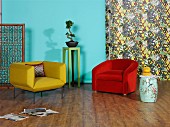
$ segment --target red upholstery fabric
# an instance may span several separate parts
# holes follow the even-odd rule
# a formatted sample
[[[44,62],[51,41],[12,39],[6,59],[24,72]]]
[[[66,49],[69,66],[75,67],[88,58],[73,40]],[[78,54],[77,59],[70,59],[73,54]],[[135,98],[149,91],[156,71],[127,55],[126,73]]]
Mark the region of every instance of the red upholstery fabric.
[[[104,80],[109,80],[118,81],[122,81],[123,77],[122,79],[123,75],[123,70],[111,70],[107,71],[97,74],[97,79]]]
[[[92,73],[92,88],[94,91],[98,91],[109,92],[127,94],[133,92],[136,90],[137,71],[138,64],[136,61],[128,59],[118,59],[114,60],[108,60],[101,63],[93,68]]]

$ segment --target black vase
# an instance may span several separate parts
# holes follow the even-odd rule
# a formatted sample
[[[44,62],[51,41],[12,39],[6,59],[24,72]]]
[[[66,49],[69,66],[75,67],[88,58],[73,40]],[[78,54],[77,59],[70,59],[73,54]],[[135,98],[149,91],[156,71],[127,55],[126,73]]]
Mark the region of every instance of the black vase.
[[[66,41],[66,45],[69,47],[76,47],[78,44],[78,42],[72,41],[68,41],[67,43]]]

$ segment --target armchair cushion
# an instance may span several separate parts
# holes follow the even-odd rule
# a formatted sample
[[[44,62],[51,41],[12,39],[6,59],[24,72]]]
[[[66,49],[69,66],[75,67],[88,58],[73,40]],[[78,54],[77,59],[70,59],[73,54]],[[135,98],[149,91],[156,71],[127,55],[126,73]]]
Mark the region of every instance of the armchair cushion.
[[[47,77],[38,77],[36,78],[35,79],[34,92],[41,91],[49,90],[59,88],[63,86],[64,85],[64,81],[63,83],[60,79],[51,78]]]
[[[111,70],[107,71],[100,73],[97,75],[97,79],[104,80],[109,80],[122,81],[123,77],[122,79],[123,75],[123,70]]]

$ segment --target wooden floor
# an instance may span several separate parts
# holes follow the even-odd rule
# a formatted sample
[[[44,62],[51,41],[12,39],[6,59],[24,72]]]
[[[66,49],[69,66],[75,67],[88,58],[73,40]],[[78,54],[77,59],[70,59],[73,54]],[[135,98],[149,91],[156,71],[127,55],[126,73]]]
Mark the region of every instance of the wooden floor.
[[[65,93],[65,98],[61,99],[60,89],[52,91],[44,92],[42,99],[39,92],[36,96],[36,102],[37,103],[33,104],[32,93],[28,92],[17,89],[17,96],[15,100],[13,98],[13,89],[0,88],[0,115],[4,115],[10,113],[17,113],[22,112],[24,108],[31,108],[42,107],[54,110],[59,112],[59,114],[55,114],[44,117],[40,117],[30,116],[29,118],[22,121],[15,122],[10,120],[0,119],[0,127],[170,127],[170,81],[160,81],[159,84],[159,92],[158,99],[156,103],[144,103],[140,101],[139,89],[134,93],[124,96],[117,94],[104,93],[98,92],[96,93],[91,90],[91,84],[82,85],[81,88],[74,87],[69,89],[66,86]]]

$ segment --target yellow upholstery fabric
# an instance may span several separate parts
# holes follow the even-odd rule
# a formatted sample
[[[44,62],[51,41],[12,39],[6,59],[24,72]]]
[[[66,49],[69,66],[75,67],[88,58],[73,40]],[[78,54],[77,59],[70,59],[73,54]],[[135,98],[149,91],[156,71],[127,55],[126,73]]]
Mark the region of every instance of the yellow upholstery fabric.
[[[33,88],[34,84],[35,76],[34,71],[34,67],[25,65],[26,64],[15,63],[13,64],[11,64],[10,67],[10,83],[13,85],[17,85],[23,87]]]
[[[66,65],[63,63],[55,62],[43,61],[44,69],[46,77],[35,77],[34,68],[33,66],[25,65],[28,64],[32,65],[35,64],[39,64],[43,62],[41,61],[35,61],[33,62],[26,62],[12,63],[10,66],[10,82],[14,87],[30,91],[35,92],[49,90],[62,87],[66,82]]]
[[[52,62],[44,61],[43,64],[44,64],[44,68],[45,74],[47,77],[56,78],[62,80],[64,82],[66,82],[66,73],[65,73],[62,71],[66,69],[66,65],[62,63]]]
[[[34,89],[33,87],[34,92],[40,91],[51,90],[49,89],[54,89],[62,87],[65,83],[59,79],[52,78],[46,77],[38,77],[36,78],[35,79],[35,84]]]

